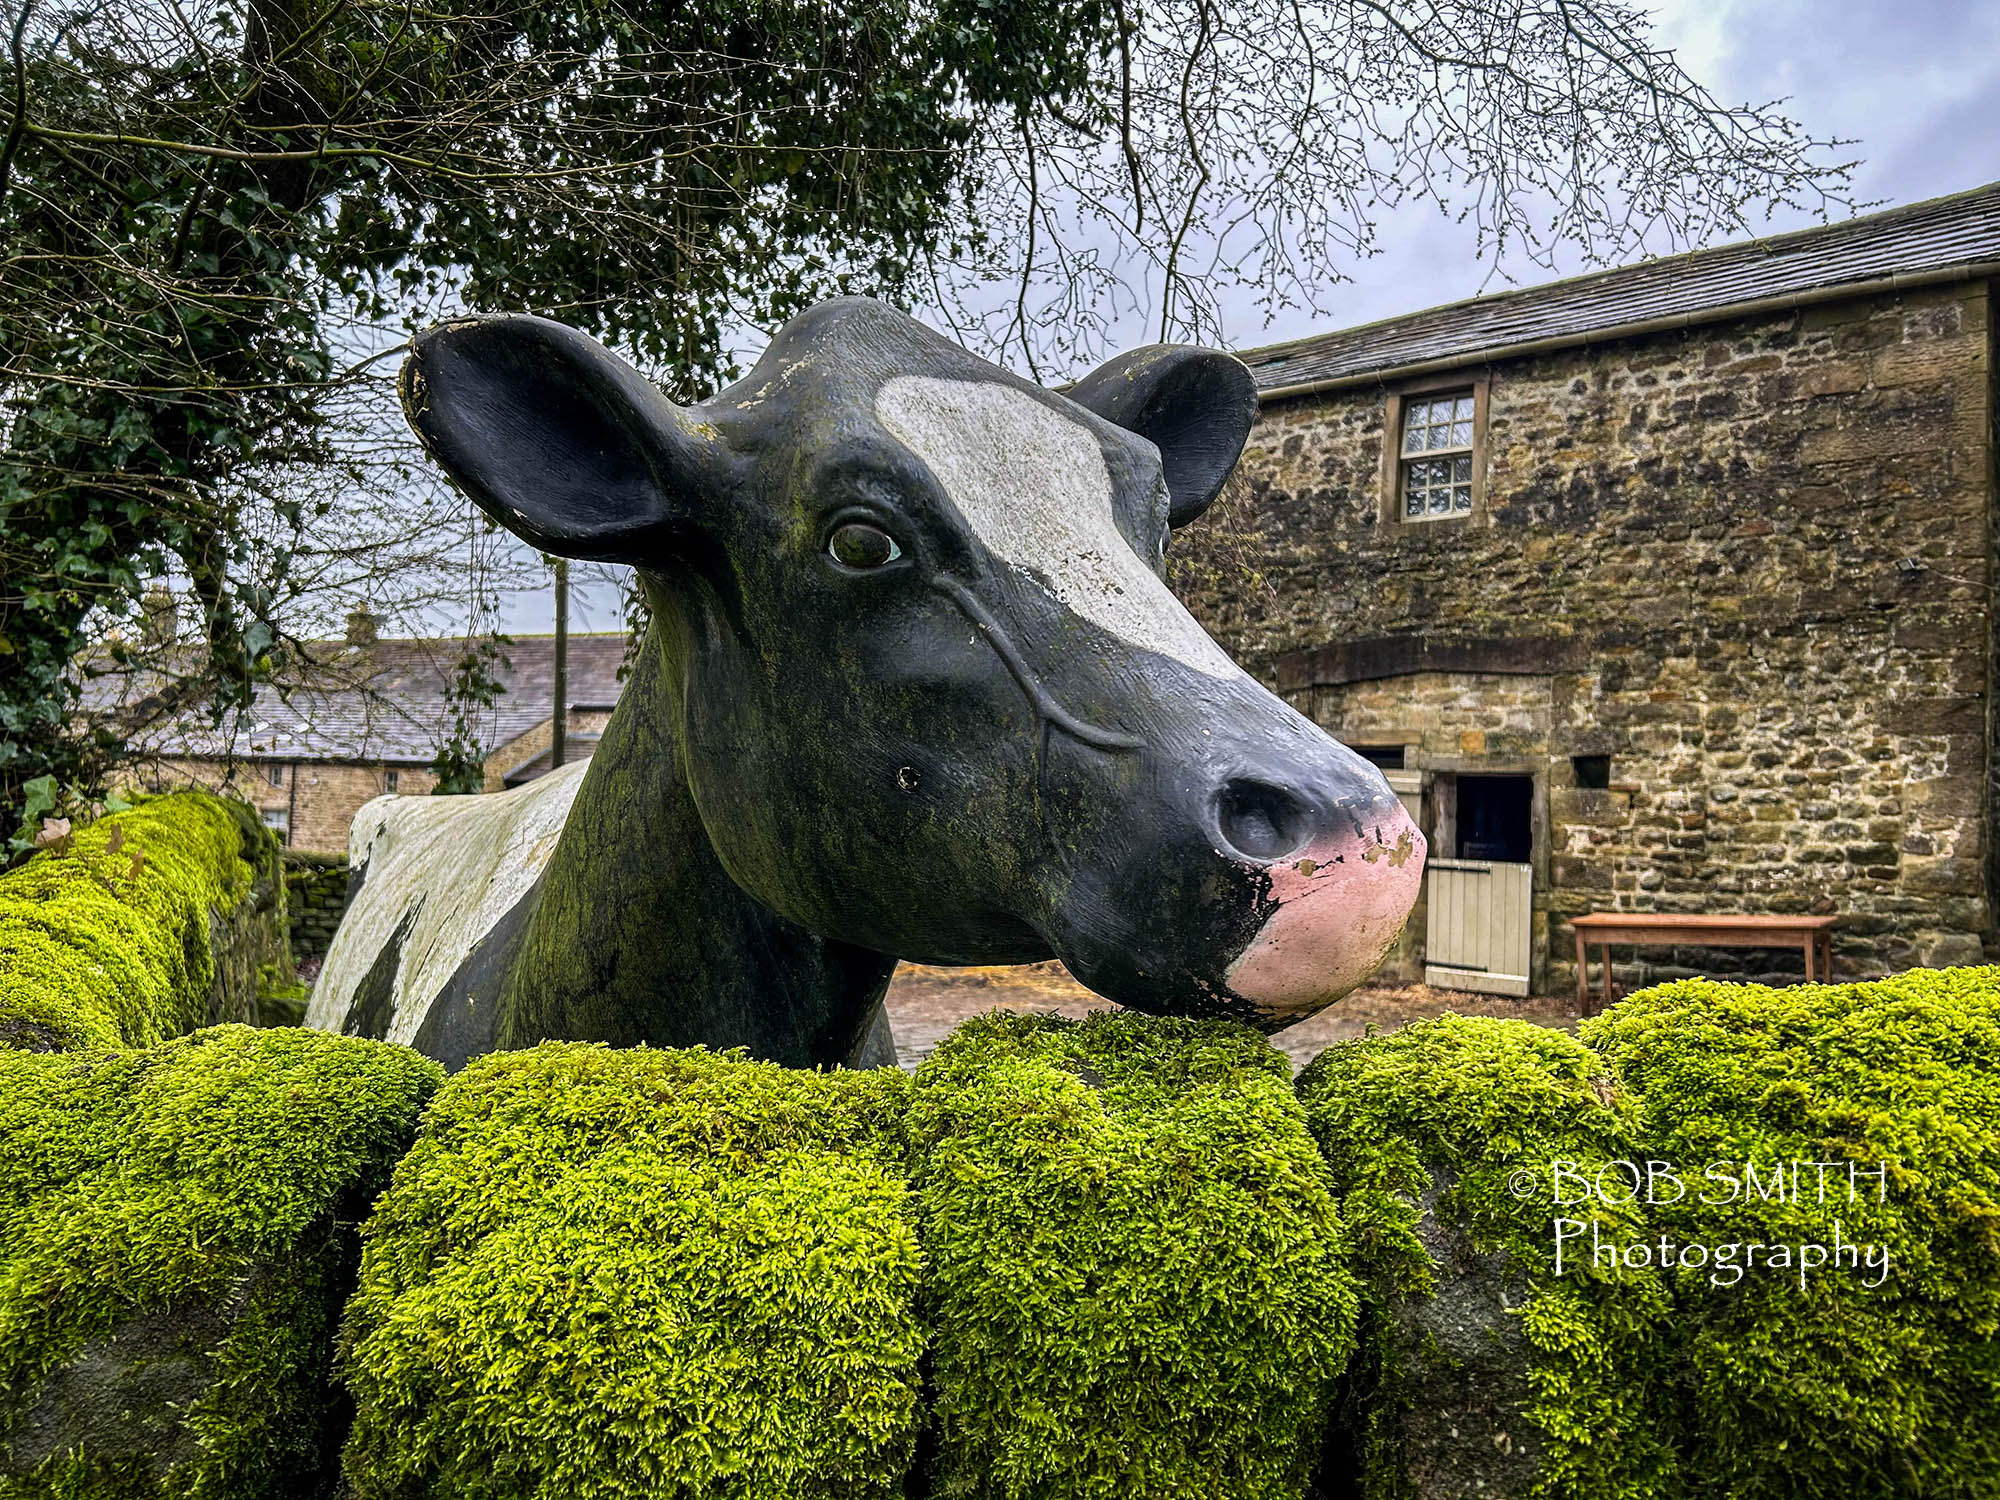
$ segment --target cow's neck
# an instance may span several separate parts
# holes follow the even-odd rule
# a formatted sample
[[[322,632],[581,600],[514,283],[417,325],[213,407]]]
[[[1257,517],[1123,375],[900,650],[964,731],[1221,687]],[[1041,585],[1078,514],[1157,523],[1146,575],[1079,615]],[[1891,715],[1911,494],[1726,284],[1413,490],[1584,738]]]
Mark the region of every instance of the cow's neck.
[[[495,1045],[520,1048],[546,1038],[593,1040],[620,1045],[747,1047],[754,1056],[797,1067],[857,1061],[895,960],[813,935],[748,895],[727,876],[707,837],[690,794],[669,709],[679,694],[653,690],[663,679],[661,630],[651,630],[629,684],[587,769],[502,993]]]

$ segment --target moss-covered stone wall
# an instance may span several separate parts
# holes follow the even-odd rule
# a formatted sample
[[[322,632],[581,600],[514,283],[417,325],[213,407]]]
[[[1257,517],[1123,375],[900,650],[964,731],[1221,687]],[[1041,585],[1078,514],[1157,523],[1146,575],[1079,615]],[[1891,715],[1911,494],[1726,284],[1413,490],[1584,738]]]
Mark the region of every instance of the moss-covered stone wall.
[[[1151,1500],[1275,1500],[1304,1494],[1334,1385],[1352,1346],[1356,1303],[1349,1243],[1282,1056],[1242,1026],[1099,1013],[1080,1023],[1053,1016],[998,1016],[967,1023],[917,1071],[909,1113],[921,1238],[928,1260],[935,1433],[931,1494],[1014,1500],[1146,1496]]]
[[[652,1500],[656,1497],[889,1497],[900,1493],[922,1419],[923,1273],[903,1140],[908,1081],[899,1071],[813,1073],[706,1053],[547,1043],[531,1051],[487,1055],[450,1080],[366,1228],[360,1285],[342,1329],[341,1369],[358,1405],[345,1476],[358,1500],[416,1495],[563,1496],[578,1500]]]
[[[324,957],[347,907],[349,872],[346,854],[328,854],[290,847],[284,851],[283,866],[290,944],[294,963],[301,964]]]
[[[1795,1495],[1968,1496],[2000,1493],[2000,1130],[2000,969],[1911,972],[1879,983],[1774,989],[1689,980],[1641,993],[1584,1025],[1581,1041],[1516,1021],[1446,1017],[1330,1049],[1300,1078],[1299,1089],[1330,1167],[1363,1284],[1362,1338],[1327,1445],[1329,1493],[1366,1497],[1498,1495],[1691,1500],[1778,1500]]]
[[[1978,963],[1993,928],[1989,791],[1994,483],[1993,335],[1986,284],[1971,282],[1467,367],[1488,389],[1483,509],[1466,519],[1404,523],[1382,506],[1387,391],[1377,385],[1276,402],[1263,410],[1228,494],[1174,543],[1173,579],[1195,614],[1230,650],[1340,738],[1408,748],[1409,764],[1438,776],[1498,772],[1535,776],[1539,986],[1558,991],[1572,982],[1571,916],[1589,910],[1838,910],[1836,972],[1865,978],[1918,964]],[[1706,973],[1797,974],[1800,955],[1742,950],[1700,956]],[[1689,971],[1656,949],[1626,974],[1632,982]],[[1574,757],[1609,757],[1608,778],[1578,777]]]
[[[292,977],[277,844],[246,807],[204,794],[183,793],[154,798],[83,828],[62,848],[45,850],[0,878],[0,1047],[43,1051],[85,1047],[145,1046],[209,1023],[258,1019],[262,993]]]
[[[874,1497],[1424,1500],[1775,1500],[1797,1494],[1985,1498],[2000,1480],[2000,968],[1784,990],[1688,981],[1636,994],[1574,1036],[1516,1021],[1449,1017],[1331,1047],[1293,1084],[1285,1058],[1243,1027],[1119,1016],[986,1018],[961,1029],[917,1072],[808,1072],[707,1053],[559,1043],[479,1059],[453,1079],[406,1049],[299,1030],[223,1026],[148,1047],[0,1052],[0,1500],[268,1500],[333,1492],[364,1500]]]
[[[0,1050],[0,1500],[139,1500],[143,1497],[266,1500],[321,1493],[344,1432],[345,1404],[328,1383],[334,1325],[353,1280],[356,1223],[405,1147],[442,1069],[404,1048],[298,1030],[221,1026],[145,1049],[48,1054]]]

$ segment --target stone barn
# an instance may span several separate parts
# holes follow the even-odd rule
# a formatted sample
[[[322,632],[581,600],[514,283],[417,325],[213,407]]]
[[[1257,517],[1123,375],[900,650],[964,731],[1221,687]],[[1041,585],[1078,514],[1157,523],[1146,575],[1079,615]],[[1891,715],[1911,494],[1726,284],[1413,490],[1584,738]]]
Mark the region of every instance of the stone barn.
[[[1230,496],[1176,542],[1173,580],[1197,615],[1240,659],[1319,723],[1384,767],[1432,840],[1432,874],[1387,975],[1501,992],[1560,992],[1576,982],[1571,920],[1583,912],[1833,913],[1836,976],[1979,961],[1994,945],[1995,390],[1990,290],[2000,273],[2000,185],[1891,212],[1506,293],[1247,353],[1263,406]],[[1800,952],[1643,950],[1623,982],[1689,972],[1802,973]]]

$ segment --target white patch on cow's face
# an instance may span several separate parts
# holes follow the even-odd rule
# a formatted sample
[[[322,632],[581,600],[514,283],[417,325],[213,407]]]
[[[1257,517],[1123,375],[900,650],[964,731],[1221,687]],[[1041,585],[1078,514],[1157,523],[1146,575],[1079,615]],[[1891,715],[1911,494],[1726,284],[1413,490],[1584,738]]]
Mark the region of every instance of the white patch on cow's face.
[[[552,856],[589,762],[570,764],[509,792],[454,797],[394,796],[373,800],[356,813],[350,837],[350,861],[366,867],[361,889],[340,922],[315,989],[305,1024],[323,1030],[343,1030],[360,985],[413,906],[417,913],[401,952],[393,987],[393,1011],[385,1039],[411,1044],[435,999],[472,949],[526,893]]]
[[[1044,583],[1065,607],[1132,645],[1168,657],[1211,677],[1236,677],[1241,671],[1132,549],[1115,525],[1111,479],[1096,437],[1081,423],[1064,418],[1026,393],[997,383],[907,376],[887,381],[876,394],[876,417],[889,432],[924,461],[985,548]]]

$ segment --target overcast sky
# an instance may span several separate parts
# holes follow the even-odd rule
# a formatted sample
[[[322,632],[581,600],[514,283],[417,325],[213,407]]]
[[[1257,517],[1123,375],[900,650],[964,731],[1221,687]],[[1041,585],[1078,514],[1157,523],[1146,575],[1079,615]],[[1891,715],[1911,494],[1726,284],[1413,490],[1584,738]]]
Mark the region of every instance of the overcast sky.
[[[1847,154],[1862,159],[1854,178],[1856,201],[1889,207],[1963,190],[2000,178],[2000,0],[1671,0],[1657,9],[1659,41],[1678,50],[1686,70],[1727,103],[1790,99],[1785,109],[1812,134],[1855,139]],[[1535,265],[1501,267],[1516,277],[1512,284],[1476,258],[1471,230],[1451,223],[1430,204],[1412,204],[1381,222],[1381,253],[1351,267],[1352,280],[1326,292],[1327,317],[1307,319],[1295,314],[1265,327],[1261,312],[1250,306],[1226,310],[1228,343],[1245,348],[1347,327],[1551,277]],[[599,582],[574,591],[572,629],[619,629],[616,588]],[[552,604],[547,593],[512,597],[503,611],[502,628],[517,633],[551,629]],[[1758,232],[1804,228],[1816,220],[1780,213]]]

